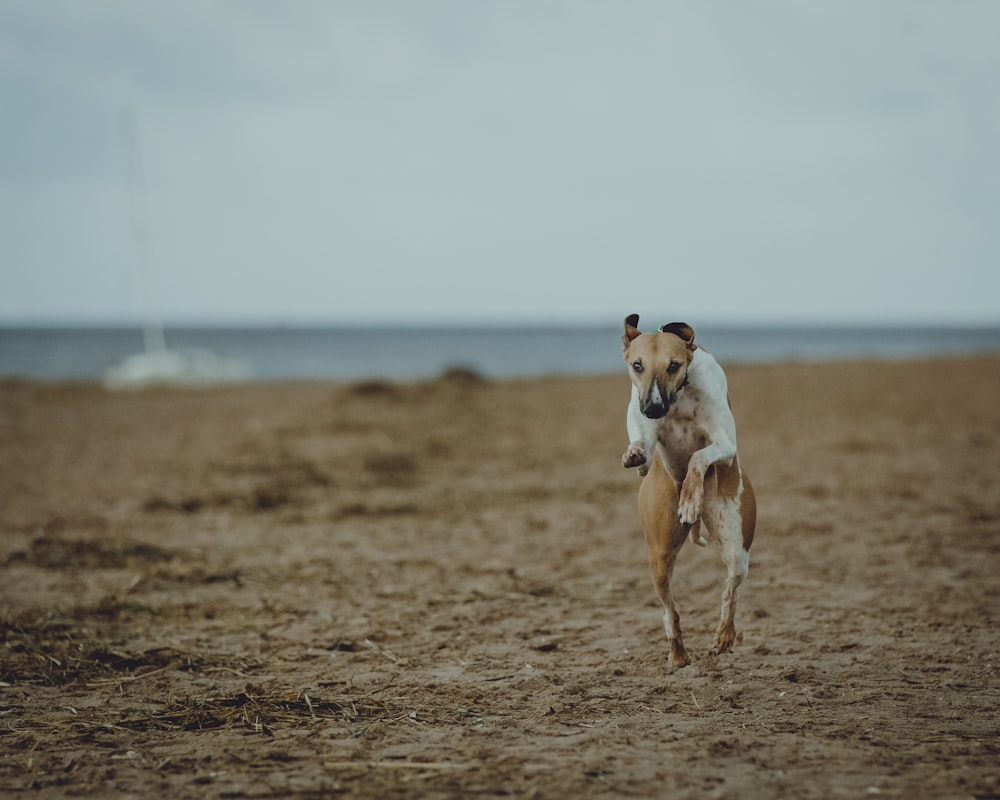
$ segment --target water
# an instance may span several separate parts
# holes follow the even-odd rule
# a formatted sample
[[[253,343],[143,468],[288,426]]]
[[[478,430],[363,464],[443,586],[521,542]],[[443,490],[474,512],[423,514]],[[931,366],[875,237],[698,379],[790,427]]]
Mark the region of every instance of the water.
[[[469,368],[489,377],[598,374],[622,370],[620,328],[536,329],[522,328],[387,329],[307,328],[179,328],[166,331],[167,346],[174,350],[206,348],[220,357],[242,361],[254,379],[326,379],[349,380],[377,377],[398,380],[434,377],[453,367]],[[723,364],[793,360],[812,361],[851,358],[904,358],[965,353],[1000,352],[1000,328],[699,328],[697,337]],[[108,368],[144,348],[140,329],[0,328],[0,375],[52,380],[101,380]]]

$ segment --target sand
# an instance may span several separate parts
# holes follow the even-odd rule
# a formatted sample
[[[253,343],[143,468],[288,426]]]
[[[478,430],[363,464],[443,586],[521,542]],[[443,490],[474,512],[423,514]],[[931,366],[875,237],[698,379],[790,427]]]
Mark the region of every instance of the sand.
[[[95,386],[0,382],[0,796],[342,797],[1000,797],[1000,594],[1000,356],[923,361],[732,366],[728,370],[743,463],[757,487],[760,514],[749,579],[741,592],[735,649],[722,657],[710,653],[724,573],[717,551],[686,545],[674,581],[692,665],[671,668],[636,511],[637,476],[620,466],[628,388],[626,375],[491,381],[460,374],[420,383],[264,383],[209,389],[157,389],[112,393]]]

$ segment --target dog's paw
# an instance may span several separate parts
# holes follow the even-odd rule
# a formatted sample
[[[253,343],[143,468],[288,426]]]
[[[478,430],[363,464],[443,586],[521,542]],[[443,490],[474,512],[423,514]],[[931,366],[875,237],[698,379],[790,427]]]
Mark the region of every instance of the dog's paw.
[[[647,456],[644,445],[638,441],[630,443],[628,448],[622,456],[622,463],[625,468],[645,467],[647,460]]]
[[[707,541],[702,533],[700,524],[694,524],[689,531],[689,539],[692,543],[702,547],[707,546]]]
[[[688,525],[695,525],[700,519],[703,501],[703,482],[696,476],[690,475],[685,480],[682,487],[678,504],[678,515],[681,522]]]
[[[737,638],[734,622],[728,621],[720,624],[716,634],[715,644],[713,650],[717,654],[722,654],[730,651]]]
[[[689,505],[681,505],[678,509],[678,518],[681,523],[685,525],[695,525],[700,519],[701,508],[700,504],[691,504]],[[703,540],[699,540],[691,539],[701,545]]]

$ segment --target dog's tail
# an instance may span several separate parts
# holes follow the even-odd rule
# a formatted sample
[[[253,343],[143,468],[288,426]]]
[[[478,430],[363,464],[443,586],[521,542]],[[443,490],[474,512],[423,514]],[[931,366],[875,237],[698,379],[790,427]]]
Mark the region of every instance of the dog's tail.
[[[690,527],[688,535],[691,542],[699,546],[704,547],[707,545],[707,541],[701,533],[701,525],[700,520]]]

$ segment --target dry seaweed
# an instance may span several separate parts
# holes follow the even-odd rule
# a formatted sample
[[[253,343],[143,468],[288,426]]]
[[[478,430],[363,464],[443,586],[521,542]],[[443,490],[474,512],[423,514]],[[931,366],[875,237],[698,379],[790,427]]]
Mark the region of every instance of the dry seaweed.
[[[99,637],[89,628],[72,619],[54,614],[41,614],[0,621],[0,645],[3,655],[0,665],[0,681],[10,685],[67,686],[77,684],[93,686],[137,679],[169,669],[197,672],[210,668],[229,668],[245,674],[256,668],[256,664],[243,660],[182,651],[170,646],[157,647],[135,652]],[[116,601],[106,600],[82,617],[120,613],[123,607],[133,612],[151,613],[143,606],[131,603],[116,605]]]
[[[121,568],[138,563],[149,564],[168,562],[174,558],[174,554],[158,546],[124,538],[116,539],[71,539],[45,534],[32,540],[27,550],[13,552],[3,561],[4,566],[22,563],[49,569],[114,568]]]
[[[244,691],[231,695],[174,701],[161,710],[151,713],[134,710],[114,722],[115,727],[142,730],[150,729],[196,731],[227,727],[247,728],[254,732],[267,734],[277,727],[294,728],[321,722],[337,722],[359,727],[356,734],[370,723],[413,724],[417,718],[417,712],[405,697],[378,701],[369,696],[343,697],[327,699],[310,697],[307,693],[291,694],[270,691],[249,684]]]

